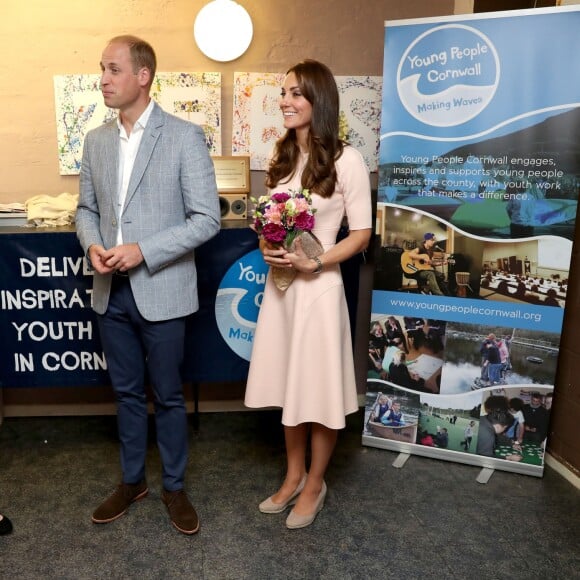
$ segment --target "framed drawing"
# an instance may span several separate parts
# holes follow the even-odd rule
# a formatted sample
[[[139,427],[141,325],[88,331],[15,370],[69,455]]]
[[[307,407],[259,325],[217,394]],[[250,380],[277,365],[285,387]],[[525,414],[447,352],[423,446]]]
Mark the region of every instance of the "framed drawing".
[[[84,137],[89,130],[116,117],[116,111],[105,106],[100,89],[100,74],[78,75],[54,75],[55,106],[59,163],[59,171],[61,175],[74,175],[79,173],[81,162]],[[151,96],[165,111],[198,124],[203,128],[210,154],[221,155],[221,73],[201,73],[171,72],[169,73],[157,73],[151,88]]]
[[[232,153],[250,155],[252,170],[264,170],[267,166],[267,161],[277,139],[284,134],[283,122],[279,109],[279,93],[285,75],[278,73],[261,73],[239,72],[234,74],[233,122],[232,131]],[[336,76],[340,99],[340,129],[341,137],[357,148],[363,155],[370,170],[377,171],[381,106],[381,77],[365,76]]]

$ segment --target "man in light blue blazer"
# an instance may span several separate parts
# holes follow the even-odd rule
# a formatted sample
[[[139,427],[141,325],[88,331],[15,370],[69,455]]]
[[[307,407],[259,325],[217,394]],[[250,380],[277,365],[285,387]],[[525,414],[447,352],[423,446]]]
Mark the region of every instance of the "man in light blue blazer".
[[[156,69],[156,55],[148,43],[132,35],[112,38],[103,52],[101,63],[101,88],[105,104],[120,111],[117,119],[89,132],[85,138],[80,181],[80,195],[76,219],[77,236],[94,269],[93,307],[97,314],[100,334],[117,403],[122,473],[122,481],[113,493],[92,514],[93,523],[108,523],[123,515],[132,503],[146,496],[148,491],[145,475],[148,413],[145,385],[147,377],[153,391],[157,440],[163,468],[163,499],[173,524],[181,533],[194,534],[199,528],[198,517],[184,490],[184,478],[188,457],[188,427],[180,370],[184,353],[185,317],[198,309],[197,283],[194,250],[219,232],[220,224],[219,202],[213,166],[201,128],[164,112],[149,96]]]

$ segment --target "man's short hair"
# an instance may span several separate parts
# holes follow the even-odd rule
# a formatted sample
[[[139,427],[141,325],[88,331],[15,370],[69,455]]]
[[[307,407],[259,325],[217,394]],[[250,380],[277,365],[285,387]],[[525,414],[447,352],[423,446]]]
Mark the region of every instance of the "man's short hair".
[[[154,50],[150,44],[141,38],[131,35],[121,35],[113,38],[109,41],[109,44],[115,43],[124,44],[129,47],[133,68],[135,75],[142,67],[147,68],[150,72],[150,85],[152,84],[156,71],[156,56]]]

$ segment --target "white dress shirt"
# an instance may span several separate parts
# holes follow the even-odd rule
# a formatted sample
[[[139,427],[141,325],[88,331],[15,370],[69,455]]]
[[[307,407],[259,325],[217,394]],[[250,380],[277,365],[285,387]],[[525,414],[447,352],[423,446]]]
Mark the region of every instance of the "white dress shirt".
[[[117,200],[118,206],[118,215],[121,216],[125,202],[129,183],[137,154],[144,131],[154,106],[152,98],[147,107],[134,125],[129,136],[118,117],[117,122],[119,130],[119,155],[118,194]],[[117,236],[117,246],[123,243],[121,227],[119,226]]]

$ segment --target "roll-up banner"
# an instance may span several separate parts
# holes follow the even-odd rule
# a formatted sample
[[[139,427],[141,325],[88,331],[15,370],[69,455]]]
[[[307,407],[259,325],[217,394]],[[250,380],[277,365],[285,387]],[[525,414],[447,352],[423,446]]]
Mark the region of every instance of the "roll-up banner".
[[[386,22],[376,234],[375,277],[369,331],[367,396],[363,440],[364,445],[536,476],[542,475],[563,318],[565,312],[580,179],[580,6]]]

